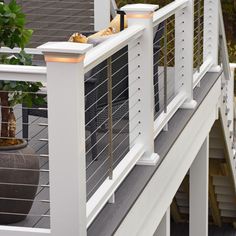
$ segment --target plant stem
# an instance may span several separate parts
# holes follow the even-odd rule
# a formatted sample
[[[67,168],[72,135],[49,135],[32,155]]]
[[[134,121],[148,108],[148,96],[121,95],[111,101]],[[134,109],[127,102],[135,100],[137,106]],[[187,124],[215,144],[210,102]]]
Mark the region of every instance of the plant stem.
[[[2,121],[1,124],[1,137],[7,138],[9,136],[8,133],[8,123],[9,107],[8,96],[8,92],[0,92],[1,106]]]

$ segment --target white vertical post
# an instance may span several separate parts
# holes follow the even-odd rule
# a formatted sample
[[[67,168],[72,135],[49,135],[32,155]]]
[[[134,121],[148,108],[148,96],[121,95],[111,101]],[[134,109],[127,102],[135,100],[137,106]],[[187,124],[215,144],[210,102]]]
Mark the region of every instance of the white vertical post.
[[[195,159],[190,169],[190,232],[189,236],[208,236],[208,187],[209,179],[208,181],[209,167],[209,137],[207,137],[204,142]]]
[[[94,0],[94,29],[95,31],[99,31],[103,29],[107,28],[110,22],[111,11],[110,4],[110,0]]]
[[[168,208],[159,225],[154,235],[155,236],[170,236],[170,225],[171,227],[170,220],[170,208]]]
[[[212,71],[217,71],[221,68],[218,65],[218,59],[219,39],[219,0],[204,0],[204,32],[203,37],[204,35],[203,51],[203,55],[204,59],[211,58],[213,64]]]
[[[134,42],[129,45],[129,92],[130,97],[129,101],[130,109],[129,115],[131,119],[135,115],[139,122],[139,135],[135,142],[142,143],[145,150],[144,156],[139,160],[138,164],[147,165],[155,165],[159,159],[159,156],[154,151],[154,95],[153,72],[153,13],[158,7],[157,5],[145,4],[131,4],[123,7],[120,9],[126,12],[128,20],[128,26],[137,25],[144,26],[144,30],[142,36],[138,40],[138,45],[132,51],[130,48],[133,47],[131,44],[137,44],[137,41]],[[133,139],[131,132],[135,126],[134,121],[130,121],[130,143],[132,143]],[[139,101],[137,106],[138,114],[132,111],[132,106]],[[138,60],[130,60],[135,56]],[[136,93],[136,96],[132,95]],[[138,93],[135,92],[138,90]]]
[[[175,92],[177,93],[183,91],[186,93],[186,100],[182,107],[182,108],[191,109],[195,108],[196,104],[197,104],[195,100],[193,100],[193,54],[194,24],[194,0],[189,0],[187,6],[183,9],[176,12],[175,17]],[[175,1],[181,1],[177,0]]]
[[[62,43],[48,43],[39,47],[45,55],[45,59],[47,63],[47,78],[48,100],[49,145],[50,183],[50,197],[51,203],[50,207],[51,215],[51,230],[52,236],[63,236],[67,235],[74,236],[86,236],[86,169],[85,164],[86,160],[85,153],[85,123],[84,92],[84,76],[83,63],[84,55],[91,45],[83,44],[77,44],[66,42]]]

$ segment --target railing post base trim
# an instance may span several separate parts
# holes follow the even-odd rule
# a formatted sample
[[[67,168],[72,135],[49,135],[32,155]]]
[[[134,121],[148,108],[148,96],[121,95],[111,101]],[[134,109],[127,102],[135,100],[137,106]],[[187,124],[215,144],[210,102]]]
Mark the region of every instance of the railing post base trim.
[[[149,165],[153,166],[157,164],[160,158],[160,157],[157,153],[153,153],[151,156],[147,155],[144,154],[137,163],[137,165]]]
[[[215,73],[213,72],[218,73],[222,70],[222,67],[218,65],[216,66],[212,66],[208,71],[208,72],[212,72]]]
[[[197,102],[194,100],[189,100],[191,101],[187,101],[182,104],[180,108],[183,109],[195,109],[196,105],[197,107]]]

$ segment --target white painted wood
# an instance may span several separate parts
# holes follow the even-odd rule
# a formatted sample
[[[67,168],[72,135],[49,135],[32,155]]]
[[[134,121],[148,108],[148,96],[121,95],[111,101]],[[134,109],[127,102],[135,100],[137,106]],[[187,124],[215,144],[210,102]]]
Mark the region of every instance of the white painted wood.
[[[111,56],[116,52],[118,51],[127,45],[131,41],[129,40],[135,39],[141,36],[143,32],[144,28],[142,25],[133,25],[119,33],[115,34],[115,35],[110,37],[102,43],[98,45],[92,49],[86,54],[84,62],[84,67],[85,73],[87,72],[106,59]]]
[[[85,136],[84,79],[84,66],[83,61],[73,63],[57,62],[47,62],[47,77],[48,99],[49,149],[50,181],[50,198],[51,202],[50,206],[51,218],[51,232],[52,236],[62,236],[66,235],[75,236],[86,236],[86,173]],[[71,44],[67,44],[55,43],[51,47],[47,44],[40,47],[45,55],[55,59],[62,58],[69,55],[67,51]],[[79,48],[76,53],[71,53],[70,56],[71,59],[82,59],[84,55],[79,53]],[[80,51],[86,52],[85,44]],[[91,49],[91,45],[87,45],[87,50]]]
[[[103,0],[101,3],[101,0],[94,0],[94,29],[95,31],[99,31],[103,29],[107,28],[110,22],[110,0]]]
[[[20,53],[21,49],[22,50],[21,48],[17,48],[17,47],[12,49],[7,47],[1,47],[0,49],[0,53],[10,53],[8,54]],[[39,49],[35,48],[25,48],[24,50],[27,54],[34,55],[42,55],[42,53]]]
[[[198,153],[190,169],[190,236],[208,236],[208,192],[209,180],[208,182],[209,176],[209,137],[207,136]]]
[[[137,60],[132,60],[132,53],[129,54],[129,104],[131,113],[129,114],[130,122],[130,134],[136,125],[137,127],[137,123],[132,122],[132,118],[135,114],[131,110],[132,104],[136,103],[138,102],[137,106],[139,110],[138,114],[136,114],[139,123],[139,128],[140,132],[138,137],[136,139],[135,143],[142,143],[145,150],[144,154],[137,164],[146,165],[154,165],[159,161],[159,157],[154,151],[154,121],[153,117],[154,111],[154,97],[153,74],[153,17],[152,13],[159,7],[157,5],[145,4],[131,4],[123,7],[120,9],[126,12],[128,19],[128,27],[131,27],[137,25],[144,27],[144,31],[138,40],[139,55]],[[133,68],[136,68],[136,73],[131,73],[133,70]],[[137,90],[138,88],[137,96],[132,96]],[[132,85],[135,80],[135,86]],[[131,135],[131,139],[133,138]]]
[[[88,201],[87,204],[87,227],[89,227],[93,220],[108,201],[125,178],[143,154],[144,153],[144,149],[142,145],[138,144],[136,144],[122,160],[114,170],[113,173],[113,177],[111,181],[108,177],[99,188]]]
[[[150,4],[136,3],[138,4],[131,4],[125,5],[125,6],[121,8],[121,10],[126,12],[127,14],[131,14],[140,15],[140,16],[136,18],[142,18],[142,15],[148,14],[152,13],[158,9],[159,7],[158,5]],[[138,23],[140,22],[135,22]]]
[[[110,2],[111,6],[111,14],[112,18],[115,18],[116,14],[116,10],[118,9],[116,2],[116,0],[110,0],[111,4]]]
[[[47,54],[52,53],[56,53],[60,52],[61,54],[63,53],[64,55],[69,54],[70,56],[77,55],[85,54],[88,50],[92,48],[94,46],[91,44],[80,43],[66,42],[48,42],[38,47],[38,51],[39,49],[42,53],[47,52]]]
[[[153,25],[154,27],[161,23],[162,22],[167,19],[171,16],[175,14],[175,12],[180,10],[186,7],[188,2],[188,0],[181,0],[177,1],[174,1],[171,3],[162,8],[154,13],[153,18]]]
[[[154,235],[155,236],[170,236],[170,208],[168,208],[167,211],[163,217]]]
[[[48,229],[44,229],[30,228],[24,227],[6,226],[0,226],[0,235],[3,236],[50,236],[51,234],[50,230]]]
[[[135,203],[118,229],[115,234],[116,236],[131,235],[153,235],[167,209],[170,205],[174,196],[178,189],[184,177],[188,171],[192,163],[210,130],[215,120],[216,104],[221,94],[221,81],[218,80],[196,111],[194,115],[169,151],[159,168]],[[158,189],[154,195],[152,190],[157,190]]]
[[[187,98],[185,102],[182,106],[182,108],[191,109],[195,108],[197,102],[193,100],[193,53],[194,19],[194,0],[188,0],[186,7],[182,9],[177,11],[175,15],[175,93],[182,91],[186,92]],[[176,0],[177,2],[182,0]]]
[[[219,0],[204,0],[204,28],[203,35],[204,39],[203,46],[203,55],[204,59],[210,58],[212,60],[213,66],[213,67],[217,67],[218,65],[218,55],[219,35]]]
[[[167,113],[162,112],[157,118],[154,122],[154,137],[156,138],[158,135],[162,130],[165,126],[166,124],[172,117],[178,109],[179,109],[186,99],[186,94],[183,92],[179,92],[181,93],[177,94],[175,98],[168,104],[167,109]]]
[[[12,65],[0,65],[0,80],[19,81],[38,82],[46,82],[46,74],[47,70],[46,67],[36,66],[30,66]]]
[[[201,80],[204,76],[209,70],[212,67],[213,63],[212,65],[212,60],[209,58],[207,58],[203,63],[200,68],[200,70],[195,72],[193,76],[193,88],[197,87],[196,86],[200,87],[200,82]]]
[[[222,10],[221,1],[219,1],[219,32],[222,38],[221,53],[223,69],[224,75],[226,80],[230,80],[232,77],[231,78],[231,73],[229,59],[228,49],[226,36],[225,31],[224,21],[223,16]]]
[[[228,127],[228,119],[226,113],[227,105],[223,103],[222,99],[221,98],[220,108],[220,112],[223,129],[223,132],[227,149],[227,153],[228,153],[231,170],[233,175],[233,179],[236,180],[236,176],[235,163],[234,159],[235,151],[236,150],[232,149],[232,141],[230,138],[230,131]],[[236,181],[234,181],[234,189],[236,189]],[[231,107],[229,108],[233,110],[233,107]]]
[[[113,193],[108,202],[111,204],[114,204],[115,202],[115,193]]]

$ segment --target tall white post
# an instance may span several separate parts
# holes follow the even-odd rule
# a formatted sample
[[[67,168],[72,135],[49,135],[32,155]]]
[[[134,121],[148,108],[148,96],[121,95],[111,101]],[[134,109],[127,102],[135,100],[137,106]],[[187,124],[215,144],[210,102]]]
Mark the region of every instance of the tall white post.
[[[77,44],[66,42],[59,43],[48,43],[39,47],[44,54],[47,65],[48,112],[49,136],[50,192],[50,199],[51,203],[50,207],[51,215],[51,232],[52,236],[63,236],[67,235],[74,236],[86,236],[86,185],[85,128],[84,88],[84,71],[83,63],[84,55],[91,47],[91,45],[83,44]]]
[[[219,0],[204,0],[204,34],[203,53],[203,57],[206,59],[210,57],[213,63],[212,71],[217,71],[221,68],[218,65],[218,59],[219,39]]]
[[[209,137],[207,137],[204,142],[195,159],[190,169],[190,232],[189,236],[208,236],[208,187],[209,179],[208,181],[209,167]]]
[[[128,26],[137,25],[143,26],[144,30],[142,36],[138,40],[138,44],[136,40],[129,45],[129,90],[130,100],[129,98],[130,111],[129,115],[131,119],[135,115],[139,122],[139,135],[135,142],[143,144],[145,151],[144,156],[139,160],[138,164],[147,165],[155,165],[159,159],[159,156],[154,151],[154,95],[153,72],[153,13],[158,7],[157,5],[145,4],[131,4],[123,7],[120,9],[126,12],[128,20]],[[133,121],[130,121],[130,143],[133,143],[132,131],[135,125]],[[132,107],[138,100],[137,108],[138,114],[132,111]],[[134,50],[130,50],[135,44],[137,45]],[[132,58],[137,58],[136,60],[132,60]],[[136,94],[136,96],[132,95]]]
[[[95,31],[99,31],[103,29],[107,28],[110,22],[111,12],[111,5],[110,0],[94,0],[94,29]]]
[[[171,227],[170,218],[170,208],[168,208],[167,212],[166,212],[161,221],[154,235],[155,236],[170,236],[170,225]]]
[[[186,94],[186,100],[182,107],[182,108],[191,109],[195,108],[196,104],[197,104],[195,100],[193,100],[193,58],[194,52],[193,54],[194,26],[194,0],[189,0],[185,8],[176,12],[175,17],[175,92],[177,93],[183,90]],[[175,0],[180,1],[182,0]]]

